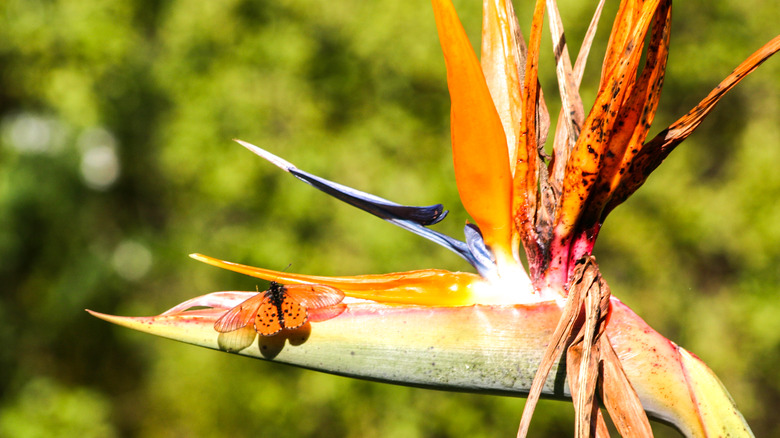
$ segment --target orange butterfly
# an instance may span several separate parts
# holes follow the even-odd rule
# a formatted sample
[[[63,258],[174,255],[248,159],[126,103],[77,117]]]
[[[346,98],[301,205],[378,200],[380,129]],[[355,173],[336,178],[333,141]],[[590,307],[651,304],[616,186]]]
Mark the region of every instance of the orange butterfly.
[[[322,321],[335,317],[344,311],[347,306],[341,302],[345,296],[341,290],[329,286],[317,284],[295,285],[283,285],[272,281],[269,289],[250,298],[228,311],[217,320],[214,325],[215,330],[222,333],[230,332],[240,329],[253,323],[255,331],[263,336],[271,336],[285,329],[295,329],[301,327],[308,321]]]

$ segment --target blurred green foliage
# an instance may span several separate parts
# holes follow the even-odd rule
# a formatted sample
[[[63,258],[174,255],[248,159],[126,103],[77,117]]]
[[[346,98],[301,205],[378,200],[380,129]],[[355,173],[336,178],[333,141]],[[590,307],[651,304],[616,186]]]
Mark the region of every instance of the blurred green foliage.
[[[318,175],[407,204],[443,203],[453,212],[437,229],[458,237],[466,217],[458,200],[450,159],[448,101],[443,64],[429,2],[388,0],[192,1],[5,0],[0,6],[0,336],[0,436],[334,436],[363,437],[512,436],[524,401],[510,398],[445,393],[358,381],[249,360],[134,333],[88,317],[83,308],[124,315],[156,314],[185,299],[216,290],[255,290],[256,280],[202,265],[185,257],[192,251],[253,265],[327,275],[374,273],[434,267],[466,271],[469,267],[454,255],[359,212],[299,183],[230,141],[235,136],[259,145]],[[780,436],[774,410],[780,400],[780,202],[780,129],[780,63],[773,58],[733,91],[700,129],[670,157],[640,192],[608,219],[595,253],[614,292],[664,335],[697,354],[717,372],[758,436]],[[780,12],[770,1],[693,1],[677,4],[668,72],[656,132],[689,109],[749,54],[775,35]],[[571,436],[572,407],[564,402],[543,402],[531,428],[535,436]],[[571,47],[578,48],[593,6],[569,0],[561,2]],[[585,81],[584,101],[591,100],[615,4],[609,4]],[[475,45],[479,37],[480,3],[455,1]],[[541,79],[553,114],[558,114],[551,57],[545,54]],[[526,30],[532,5],[515,3]],[[659,435],[675,435],[666,426],[657,426]]]

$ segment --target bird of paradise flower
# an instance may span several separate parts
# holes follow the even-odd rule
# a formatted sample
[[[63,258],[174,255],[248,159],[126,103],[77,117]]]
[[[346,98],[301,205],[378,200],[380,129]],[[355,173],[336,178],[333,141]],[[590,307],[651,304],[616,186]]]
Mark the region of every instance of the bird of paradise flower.
[[[646,140],[660,96],[668,53],[671,4],[670,0],[622,1],[611,32],[594,107],[586,116],[578,89],[603,3],[599,4],[575,64],[570,61],[555,1],[536,1],[528,44],[523,42],[511,1],[484,0],[481,61],[477,59],[450,0],[432,0],[445,61],[451,102],[451,132],[456,181],[461,201],[475,223],[466,225],[462,241],[428,228],[446,217],[443,206],[405,206],[317,177],[252,144],[237,139],[241,145],[304,182],[343,201],[441,245],[469,261],[478,274],[429,269],[400,273],[346,277],[324,277],[282,272],[241,265],[198,254],[191,257],[213,265],[282,284],[317,284],[341,290],[348,298],[345,311],[290,333],[280,332],[295,348],[268,348],[273,339],[256,337],[251,329],[229,337],[214,330],[214,321],[255,294],[236,292],[218,292],[189,300],[156,317],[120,317],[94,313],[108,321],[173,339],[345,375],[418,386],[528,396],[518,435],[526,435],[535,402],[540,396],[574,399],[577,414],[576,436],[609,436],[598,404],[602,402],[623,436],[651,436],[645,413],[674,425],[687,436],[719,434],[750,435],[750,429],[713,373],[694,356],[661,336],[610,294],[591,252],[606,215],[636,191],[666,156],[696,128],[724,94],[780,48],[778,36],[748,58],[694,109],[653,138]],[[553,139],[552,157],[545,153],[550,120],[537,78],[540,41],[545,8],[550,21],[562,107]],[[523,267],[520,246],[529,268]]]

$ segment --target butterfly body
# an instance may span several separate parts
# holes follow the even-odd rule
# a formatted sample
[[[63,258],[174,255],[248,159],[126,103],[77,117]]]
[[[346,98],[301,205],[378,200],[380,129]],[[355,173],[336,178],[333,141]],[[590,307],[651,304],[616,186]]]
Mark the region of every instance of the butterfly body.
[[[286,286],[272,281],[269,289],[250,298],[228,311],[214,323],[215,330],[222,333],[234,331],[252,324],[256,332],[263,336],[270,336],[278,333],[284,329],[296,329],[304,325],[309,319],[319,321],[333,317],[339,314],[346,308],[342,302],[344,296],[343,292],[335,288],[323,285],[292,285]]]

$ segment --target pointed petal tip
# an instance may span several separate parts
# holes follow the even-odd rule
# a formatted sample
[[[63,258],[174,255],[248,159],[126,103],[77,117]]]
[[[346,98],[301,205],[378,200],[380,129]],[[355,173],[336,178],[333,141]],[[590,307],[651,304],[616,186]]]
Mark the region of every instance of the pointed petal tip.
[[[140,317],[130,317],[107,314],[99,312],[89,309],[85,309],[89,314],[99,319],[112,323],[123,326],[130,327],[132,326],[132,320],[139,318]]]
[[[231,266],[236,266],[241,267],[242,265],[228,261],[222,260],[198,253],[193,253],[188,256],[193,259],[207,264],[213,266],[221,268],[235,271],[235,269],[232,269]],[[244,273],[246,273],[242,271],[236,271]],[[250,266],[246,268],[251,268]]]
[[[102,319],[103,314],[99,312],[94,311],[89,309],[83,309],[91,315]]]
[[[144,317],[129,317],[106,314],[88,309],[85,309],[86,312],[95,317],[113,324],[133,329],[138,329],[138,326],[142,325],[142,322],[138,320]]]
[[[243,141],[239,139],[233,139],[233,140],[252,152],[264,159],[268,161],[281,169],[289,172],[292,169],[296,169],[296,167],[291,163],[259,147],[247,142]]]
[[[218,267],[224,266],[220,263],[231,263],[217,259],[198,253],[190,253],[189,257],[197,261],[210,265]]]
[[[110,315],[87,310],[92,315],[113,324],[140,332],[214,349],[219,349],[218,333],[214,329],[214,324],[217,318],[223,313],[225,309],[202,309],[162,315],[141,317],[122,316]]]
[[[213,266],[220,267],[225,267],[225,265],[235,265],[235,263],[218,259],[199,253],[192,253],[188,256],[193,259]]]

